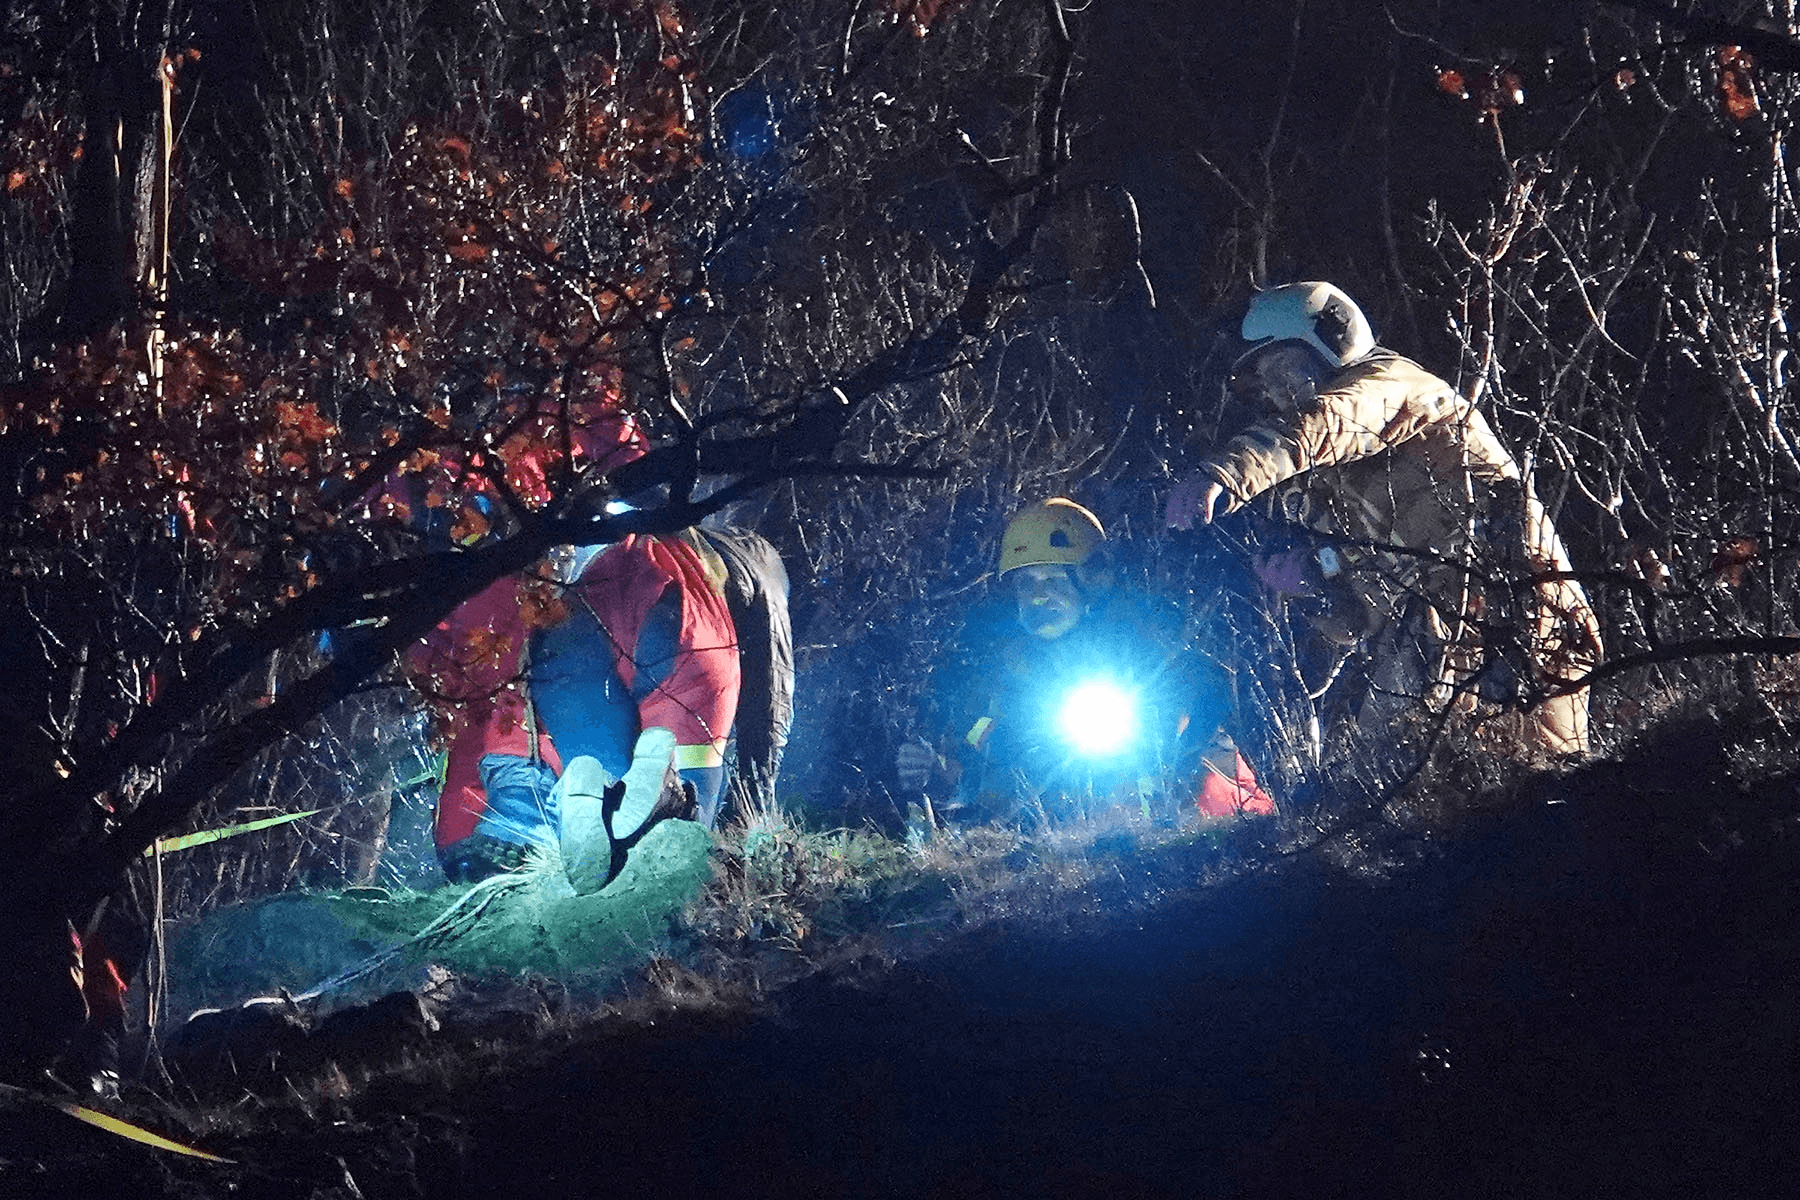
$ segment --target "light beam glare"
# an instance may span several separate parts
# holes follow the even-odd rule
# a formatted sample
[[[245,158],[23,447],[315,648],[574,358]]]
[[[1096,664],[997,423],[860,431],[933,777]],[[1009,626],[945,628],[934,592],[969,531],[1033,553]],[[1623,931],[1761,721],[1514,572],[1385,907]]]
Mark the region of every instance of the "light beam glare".
[[[1072,748],[1085,755],[1097,757],[1113,754],[1125,748],[1137,735],[1137,703],[1134,694],[1111,680],[1093,679],[1076,685],[1066,693],[1059,716],[1062,734]]]

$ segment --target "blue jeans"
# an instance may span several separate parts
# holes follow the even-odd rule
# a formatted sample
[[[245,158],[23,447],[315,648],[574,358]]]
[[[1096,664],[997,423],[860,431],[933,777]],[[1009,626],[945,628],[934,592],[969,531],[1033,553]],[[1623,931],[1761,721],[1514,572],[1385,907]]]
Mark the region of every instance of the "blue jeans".
[[[507,754],[487,754],[478,763],[478,772],[487,797],[487,806],[476,826],[476,832],[499,840],[527,845],[536,845],[555,839],[559,825],[554,789],[555,775],[544,762]]]
[[[511,754],[490,754],[483,756],[476,767],[487,803],[470,837],[439,849],[439,860],[447,877],[454,883],[473,882],[501,872],[522,869],[535,847],[557,840],[560,828],[554,773],[542,762]]]
[[[628,689],[618,673],[611,638],[594,617],[577,605],[568,620],[535,636],[531,649],[530,690],[538,715],[564,763],[583,755],[595,758],[613,779],[624,777],[640,727],[638,704],[665,680],[679,650],[680,597],[671,591],[650,610],[631,654],[637,664],[635,686]],[[710,828],[716,816],[725,780],[723,767],[681,768],[679,777],[693,788],[701,822]]]

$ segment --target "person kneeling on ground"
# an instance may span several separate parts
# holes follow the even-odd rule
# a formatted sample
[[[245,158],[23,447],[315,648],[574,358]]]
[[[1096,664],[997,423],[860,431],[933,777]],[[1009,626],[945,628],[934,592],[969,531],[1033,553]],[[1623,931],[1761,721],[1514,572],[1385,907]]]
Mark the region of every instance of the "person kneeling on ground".
[[[905,742],[896,753],[897,782],[926,809],[936,792],[940,816],[959,821],[1008,820],[1029,824],[1092,815],[1109,805],[1134,804],[1162,823],[1174,823],[1189,802],[1206,816],[1273,812],[1274,805],[1221,727],[1230,706],[1221,672],[1183,644],[1177,620],[1115,583],[1104,527],[1092,513],[1067,498],[1055,498],[1020,509],[1006,526],[997,570],[1010,595],[971,614],[957,650],[935,674],[933,698],[946,728],[937,740]]]
[[[710,828],[716,822],[727,785],[726,758],[734,731],[741,787],[750,795],[772,788],[791,718],[793,666],[785,571],[769,543],[748,532],[688,530],[665,536],[631,535],[609,546],[558,548],[543,570],[497,581],[459,608],[408,655],[409,672],[438,704],[449,742],[445,781],[436,807],[435,840],[446,875],[458,883],[520,868],[537,848],[554,841],[577,892],[595,892],[618,873],[628,849],[662,816],[690,816]]]
[[[1486,549],[1518,560],[1534,598],[1523,640],[1535,696],[1530,744],[1553,754],[1583,754],[1589,746],[1587,691],[1580,681],[1601,658],[1601,631],[1555,529],[1518,465],[1473,402],[1413,361],[1378,346],[1362,310],[1335,285],[1314,280],[1257,293],[1242,319],[1241,336],[1250,344],[1235,367],[1231,386],[1261,408],[1265,417],[1197,462],[1173,490],[1165,512],[1168,526],[1184,530],[1273,492],[1291,532],[1306,535],[1308,563],[1288,552],[1260,564],[1258,573],[1276,594],[1334,593],[1339,601],[1313,625],[1331,647],[1329,675],[1361,647],[1371,660],[1360,724],[1380,731],[1393,722],[1395,705],[1423,698],[1438,708],[1453,700],[1468,708],[1493,665],[1482,641],[1483,607],[1476,556]]]

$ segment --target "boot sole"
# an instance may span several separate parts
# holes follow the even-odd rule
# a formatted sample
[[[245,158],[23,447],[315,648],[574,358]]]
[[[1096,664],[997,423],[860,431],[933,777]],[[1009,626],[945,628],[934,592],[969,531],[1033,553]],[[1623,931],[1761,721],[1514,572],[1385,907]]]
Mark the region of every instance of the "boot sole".
[[[633,761],[624,779],[625,791],[619,810],[614,814],[611,831],[614,840],[624,841],[637,834],[649,819],[662,798],[676,745],[675,733],[665,727],[650,727],[641,732],[634,746]]]
[[[580,756],[568,762],[558,786],[561,790],[561,856],[564,873],[576,894],[585,895],[601,890],[612,878],[613,843],[604,814],[606,795],[612,783],[598,761],[590,757]]]

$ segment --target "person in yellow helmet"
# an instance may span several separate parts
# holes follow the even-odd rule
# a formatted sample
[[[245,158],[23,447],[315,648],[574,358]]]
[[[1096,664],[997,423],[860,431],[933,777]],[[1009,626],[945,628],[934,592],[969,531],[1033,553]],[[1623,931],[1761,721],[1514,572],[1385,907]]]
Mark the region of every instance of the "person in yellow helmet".
[[[1224,680],[1182,640],[1179,613],[1119,585],[1106,530],[1092,512],[1071,500],[1057,497],[1026,506],[1010,518],[1001,541],[996,571],[1004,593],[972,612],[956,648],[934,678],[933,701],[940,735],[898,747],[895,780],[920,809],[959,822],[1006,819],[1028,823],[1078,817],[1124,802],[1167,824],[1189,815],[1273,811],[1273,804],[1220,729],[1229,706]]]

